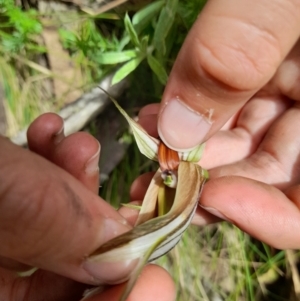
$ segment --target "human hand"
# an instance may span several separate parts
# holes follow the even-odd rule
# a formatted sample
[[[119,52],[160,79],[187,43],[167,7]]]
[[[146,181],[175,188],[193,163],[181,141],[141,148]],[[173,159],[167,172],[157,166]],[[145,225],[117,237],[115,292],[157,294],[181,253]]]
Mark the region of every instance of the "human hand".
[[[299,1],[237,1],[230,3],[226,1],[210,1],[201,13],[182,48],[171,73],[160,108],[154,105],[146,107],[140,112],[140,123],[153,135],[157,134],[156,126],[158,113],[158,131],[162,140],[170,147],[178,150],[189,149],[206,140],[206,147],[200,165],[209,170],[211,180],[204,187],[200,203],[207,212],[200,208],[195,220],[196,224],[204,224],[216,220],[208,212],[232,222],[245,231],[263,241],[278,248],[300,248],[300,188],[299,184],[300,176],[300,113],[299,109],[300,91],[298,82],[300,77],[300,42],[296,43],[300,33],[300,24],[299,20],[300,6]]]
[[[94,193],[98,191],[98,162],[100,151],[100,145],[93,137],[83,132],[63,137],[63,119],[52,113],[43,115],[33,122],[28,131],[28,140],[30,152],[14,145],[5,138],[0,137],[0,241],[0,278],[2,282],[0,289],[0,300],[10,301],[21,300],[47,300],[51,301],[68,300],[80,300],[85,289],[100,284],[117,281],[122,278],[130,266],[109,266],[93,265],[85,262],[85,258],[103,243],[113,237],[129,230],[131,227],[123,217]],[[174,300],[174,284],[166,272],[155,265],[149,265],[144,270],[130,296],[131,300],[139,300],[142,294],[144,300]],[[124,283],[105,289],[101,294],[87,299],[96,301],[105,300],[118,300],[124,287]],[[31,265],[40,269],[30,277],[20,278],[15,271],[27,270]]]

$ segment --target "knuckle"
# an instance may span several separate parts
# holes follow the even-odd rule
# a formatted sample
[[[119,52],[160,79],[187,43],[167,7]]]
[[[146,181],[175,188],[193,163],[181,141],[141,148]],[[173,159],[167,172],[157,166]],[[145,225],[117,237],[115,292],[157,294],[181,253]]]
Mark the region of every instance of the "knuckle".
[[[278,36],[266,27],[259,27],[255,24],[247,23],[238,19],[230,19],[231,27],[237,28],[237,32],[223,37],[217,36],[207,37],[207,35],[198,35],[196,43],[197,47],[195,47],[191,56],[191,63],[190,67],[200,74],[204,72],[210,76],[213,81],[225,85],[234,89],[246,91],[256,90],[266,84],[274,74],[283,56]]]
[[[201,62],[202,67],[212,78],[235,89],[249,91],[258,89],[267,83],[275,72],[277,67],[272,58],[268,55],[262,55],[257,58],[254,53],[249,51],[246,47],[242,47],[231,45],[223,45],[222,50],[219,48],[214,49],[208,45],[206,48],[211,52],[211,58],[210,62]]]

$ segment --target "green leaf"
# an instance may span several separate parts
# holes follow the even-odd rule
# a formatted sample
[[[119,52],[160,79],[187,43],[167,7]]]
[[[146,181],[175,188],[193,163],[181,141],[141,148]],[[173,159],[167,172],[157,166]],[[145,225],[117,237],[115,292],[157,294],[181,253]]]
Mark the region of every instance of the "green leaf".
[[[116,64],[128,61],[137,56],[137,51],[133,50],[125,50],[127,51],[117,52],[108,52],[102,53],[96,56],[95,59],[98,63],[107,65],[110,64]]]
[[[128,15],[127,13],[125,16],[124,22],[126,31],[130,37],[130,39],[135,46],[139,48],[140,46],[140,42],[137,34],[134,28]]]
[[[140,57],[135,58],[123,65],[115,74],[112,80],[112,85],[113,85],[119,82],[136,69],[143,59],[145,57],[140,56]]]
[[[140,210],[141,210],[142,205],[141,207],[141,205],[136,205],[128,203],[121,203],[121,206],[126,207],[131,209]]]
[[[178,1],[179,0],[167,0],[166,6],[162,9],[156,26],[153,40],[154,46],[157,50],[159,52],[164,55],[166,52],[166,48],[165,41],[172,26],[174,22],[177,9]]]
[[[114,20],[118,20],[121,18],[117,15],[119,14],[111,13],[100,13],[102,14],[98,14],[94,16],[90,16],[91,18],[98,19],[103,19]]]
[[[143,53],[147,53],[147,52],[151,53],[148,48],[149,36],[144,36],[141,41],[141,46],[140,48]],[[153,47],[152,48],[153,50]]]
[[[137,33],[140,33],[153,19],[159,12],[163,6],[164,5],[164,1],[158,1],[148,5],[136,13],[135,14],[132,19],[132,23]]]
[[[165,85],[168,79],[168,76],[166,71],[159,61],[150,54],[148,54],[147,59],[149,65],[152,70],[156,75],[161,83],[164,85]]]

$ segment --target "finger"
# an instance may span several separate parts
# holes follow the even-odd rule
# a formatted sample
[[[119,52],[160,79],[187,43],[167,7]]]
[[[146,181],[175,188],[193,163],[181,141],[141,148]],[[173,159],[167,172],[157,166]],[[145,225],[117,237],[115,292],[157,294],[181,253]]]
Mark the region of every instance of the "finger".
[[[157,115],[159,112],[159,104],[157,103],[151,103],[153,104],[149,104],[143,107],[139,112],[138,116],[139,118],[149,115]]]
[[[300,211],[300,186],[298,183],[298,185],[288,188],[285,192],[286,195],[298,208]]]
[[[53,150],[56,145],[64,139],[64,123],[62,118],[56,114],[52,113],[45,113],[38,117],[28,128],[27,133],[28,146],[30,150],[44,157],[44,158],[51,159]]]
[[[219,131],[205,143],[205,147],[203,155],[199,164],[204,168],[209,169],[224,165],[235,163],[248,157],[256,151],[259,144],[274,121],[285,112],[290,105],[290,102],[280,96],[272,96],[270,97],[257,95],[244,106],[236,120],[233,128],[226,131]]]
[[[11,259],[4,257],[0,256],[0,267],[4,267],[3,268],[19,272],[24,271],[30,270],[32,267],[29,266]]]
[[[125,206],[121,206],[121,207],[118,211],[127,221],[128,223],[134,227],[138,217],[139,213],[139,209],[137,208]],[[133,206],[140,206],[142,205],[142,201],[133,201],[131,202],[130,202],[126,205]]]
[[[199,226],[203,226],[214,223],[219,222],[221,219],[219,217],[212,214],[207,211],[199,206],[196,211],[192,221],[192,224]]]
[[[140,301],[142,296],[142,301],[151,301],[155,300],[166,301],[172,301],[176,299],[176,293],[175,286],[173,281],[167,272],[162,268],[152,264],[145,267],[138,279],[137,283],[134,287],[127,300],[134,301]],[[96,296],[87,299],[84,301],[100,301],[104,300],[117,301],[119,300],[122,293],[126,284],[121,284],[113,287]]]
[[[285,60],[280,66],[271,83],[270,84],[270,89],[278,88],[280,92],[288,97],[293,100],[300,101],[300,89],[299,85],[300,75],[300,39],[289,54]]]
[[[274,185],[278,188],[285,189],[292,185],[299,183],[300,179],[299,171],[300,165],[300,137],[297,129],[300,129],[300,108],[294,106],[289,109],[279,118],[276,121],[265,136],[256,152],[250,157],[235,163],[220,167],[210,170],[210,176],[213,178],[229,175],[236,175],[250,178],[269,184]]]
[[[299,208],[292,202],[279,190],[274,187],[248,179],[239,177],[222,177],[208,182],[204,187],[201,199],[201,204],[208,212],[231,222],[247,233],[268,244],[276,248],[283,249],[296,248],[300,248],[300,234],[299,230],[300,224],[300,215]],[[299,204],[299,193],[297,197]]]
[[[153,114],[151,115],[147,115],[140,117],[139,118],[138,122],[146,131],[150,136],[157,138],[158,137],[157,124],[157,120],[158,116],[157,114]]]
[[[61,300],[80,300],[84,291],[88,286],[50,272],[39,270],[29,277],[19,277],[14,273],[0,269],[0,271],[3,281],[3,285],[0,286],[0,295],[3,300],[15,301],[22,300],[38,301],[42,300],[46,301]]]
[[[209,1],[194,24],[181,50],[175,63],[163,97],[158,125],[159,135],[168,146],[177,150],[190,149],[209,138],[261,88],[272,78],[278,67],[299,37],[300,29],[299,15],[300,11],[300,1],[278,1],[258,0],[249,2],[245,0],[228,2],[223,0],[217,1]],[[268,18],[264,17],[268,10]]]
[[[31,152],[15,146],[6,139],[0,138],[0,184],[0,240],[7,242],[0,245],[0,256],[5,257],[33,266],[54,272],[79,281],[94,284],[104,282],[107,276],[112,279],[124,276],[124,266],[120,265],[120,270],[114,269],[114,275],[110,275],[107,271],[103,270],[99,263],[95,266],[90,262],[86,262],[85,258],[106,241],[126,231],[131,228],[121,216],[105,202],[87,189],[68,173],[39,156]]]
[[[28,144],[30,149],[46,158],[70,173],[85,185],[90,190],[98,194],[99,182],[99,168],[98,164],[100,152],[100,146],[98,141],[93,137],[87,133],[81,132],[73,134],[65,138],[63,131],[63,119],[54,113],[46,113],[37,118],[31,125],[28,130]]]
[[[155,104],[151,104],[147,105],[141,109],[138,116],[139,120],[138,121],[141,126],[147,131],[147,133],[153,137],[158,137],[157,126],[157,121],[159,109],[159,104],[153,103]]]
[[[71,135],[63,139],[59,144],[54,147],[52,154],[52,162],[59,166],[70,173],[82,183],[89,189],[97,194],[98,194],[99,184],[99,167],[100,145],[98,141],[93,137],[87,133],[82,132],[78,132]]]
[[[149,172],[140,176],[132,183],[130,191],[130,197],[132,201],[139,200],[143,200],[149,185],[152,178],[153,178],[154,174],[154,172]]]

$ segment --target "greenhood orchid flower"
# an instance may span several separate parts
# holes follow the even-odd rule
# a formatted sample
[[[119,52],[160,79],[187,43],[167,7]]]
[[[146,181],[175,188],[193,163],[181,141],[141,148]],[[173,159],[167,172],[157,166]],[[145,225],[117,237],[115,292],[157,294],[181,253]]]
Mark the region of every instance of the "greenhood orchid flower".
[[[88,258],[88,261],[114,263],[131,260],[137,262],[127,279],[128,283],[119,301],[125,301],[136,281],[139,274],[146,263],[156,259],[170,251],[179,241],[182,235],[189,225],[197,208],[199,197],[203,186],[209,174],[197,164],[201,157],[204,145],[201,145],[189,152],[177,152],[168,148],[163,142],[151,136],[136,122],[127,115],[127,114],[112,97],[108,95],[118,109],[128,122],[131,128],[140,151],[148,158],[159,162],[160,167],[154,175],[144,198],[135,226],[132,230],[117,237],[107,242],[94,251]]]

